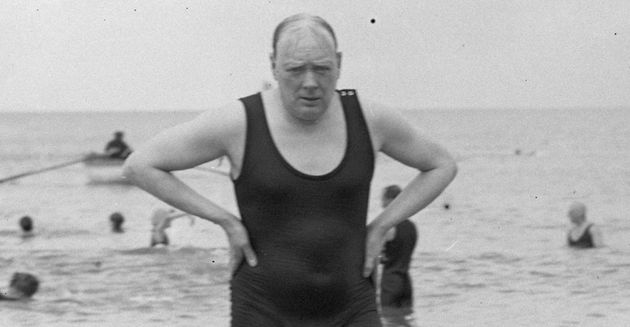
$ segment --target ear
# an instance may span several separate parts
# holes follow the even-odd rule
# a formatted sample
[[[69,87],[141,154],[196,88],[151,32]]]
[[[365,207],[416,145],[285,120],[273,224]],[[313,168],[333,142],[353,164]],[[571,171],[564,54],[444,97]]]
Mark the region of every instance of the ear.
[[[272,74],[273,74],[275,80],[277,80],[276,65],[276,58],[274,52],[270,53],[269,57],[271,65]]]
[[[336,53],[338,69],[341,69],[342,55],[341,51]]]

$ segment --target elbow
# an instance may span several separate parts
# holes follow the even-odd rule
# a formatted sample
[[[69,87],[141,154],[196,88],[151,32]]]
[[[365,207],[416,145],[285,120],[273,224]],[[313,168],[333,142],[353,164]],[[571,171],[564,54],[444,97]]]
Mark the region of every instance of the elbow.
[[[132,153],[125,161],[122,170],[122,174],[125,179],[129,181],[133,184],[137,185],[145,165],[143,165],[141,161],[135,156]]]
[[[450,162],[448,164],[448,168],[450,175],[451,180],[453,180],[456,176],[458,172],[458,166],[455,160],[451,158]]]
[[[448,156],[441,162],[440,167],[444,173],[444,176],[448,179],[449,183],[454,179],[458,172],[458,167],[456,161],[450,156]]]

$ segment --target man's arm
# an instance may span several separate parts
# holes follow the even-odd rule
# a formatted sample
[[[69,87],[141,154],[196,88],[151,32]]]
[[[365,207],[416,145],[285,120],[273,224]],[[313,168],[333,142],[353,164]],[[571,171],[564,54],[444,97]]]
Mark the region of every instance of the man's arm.
[[[234,162],[240,165],[239,149],[242,153],[245,131],[245,116],[240,103],[234,103],[225,107],[207,111],[191,121],[173,127],[159,134],[145,145],[132,153],[126,161],[124,167],[124,175],[136,185],[161,200],[180,210],[218,224],[226,231],[233,252],[234,265],[240,263],[244,255],[250,265],[256,265],[256,256],[251,248],[246,230],[237,217],[214,203],[191,188],[170,172],[191,168],[226,155]]]
[[[444,148],[419,132],[417,127],[413,126],[399,111],[369,102],[366,109],[366,116],[369,122],[375,148],[401,163],[419,170],[418,174],[403,190],[382,213],[371,222],[368,227],[364,276],[368,277],[374,267],[375,261],[382,248],[387,231],[405,219],[410,217],[427,206],[443,191],[456,175],[457,167],[453,158]]]

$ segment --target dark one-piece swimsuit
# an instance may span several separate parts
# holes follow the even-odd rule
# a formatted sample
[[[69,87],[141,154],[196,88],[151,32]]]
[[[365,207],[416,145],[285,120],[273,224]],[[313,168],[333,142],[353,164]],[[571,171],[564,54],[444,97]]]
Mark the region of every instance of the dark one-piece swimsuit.
[[[595,246],[594,245],[590,231],[592,224],[589,224],[585,229],[581,236],[576,240],[575,241],[571,239],[571,236],[569,232],[568,239],[568,244],[570,247],[579,248],[592,248]]]
[[[347,132],[347,144],[343,158],[335,169],[325,175],[311,175],[298,171],[285,160],[274,144],[265,115],[261,94],[255,94],[241,99],[246,111],[247,123],[245,150],[240,176],[233,183],[242,221],[248,232],[252,246],[258,257],[258,265],[252,268],[244,262],[237,268],[230,283],[231,293],[231,323],[233,327],[268,326],[341,326],[364,327],[381,326],[376,309],[374,284],[362,276],[365,251],[366,223],[370,185],[374,167],[374,154],[366,122],[354,90],[338,91],[342,102]]]

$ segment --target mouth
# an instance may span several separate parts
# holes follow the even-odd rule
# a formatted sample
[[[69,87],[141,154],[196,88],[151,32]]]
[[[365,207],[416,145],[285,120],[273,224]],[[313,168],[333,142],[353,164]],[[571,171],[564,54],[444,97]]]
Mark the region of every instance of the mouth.
[[[306,102],[309,102],[310,103],[318,101],[321,98],[317,97],[306,97],[302,96],[301,98],[300,96],[300,99]]]

